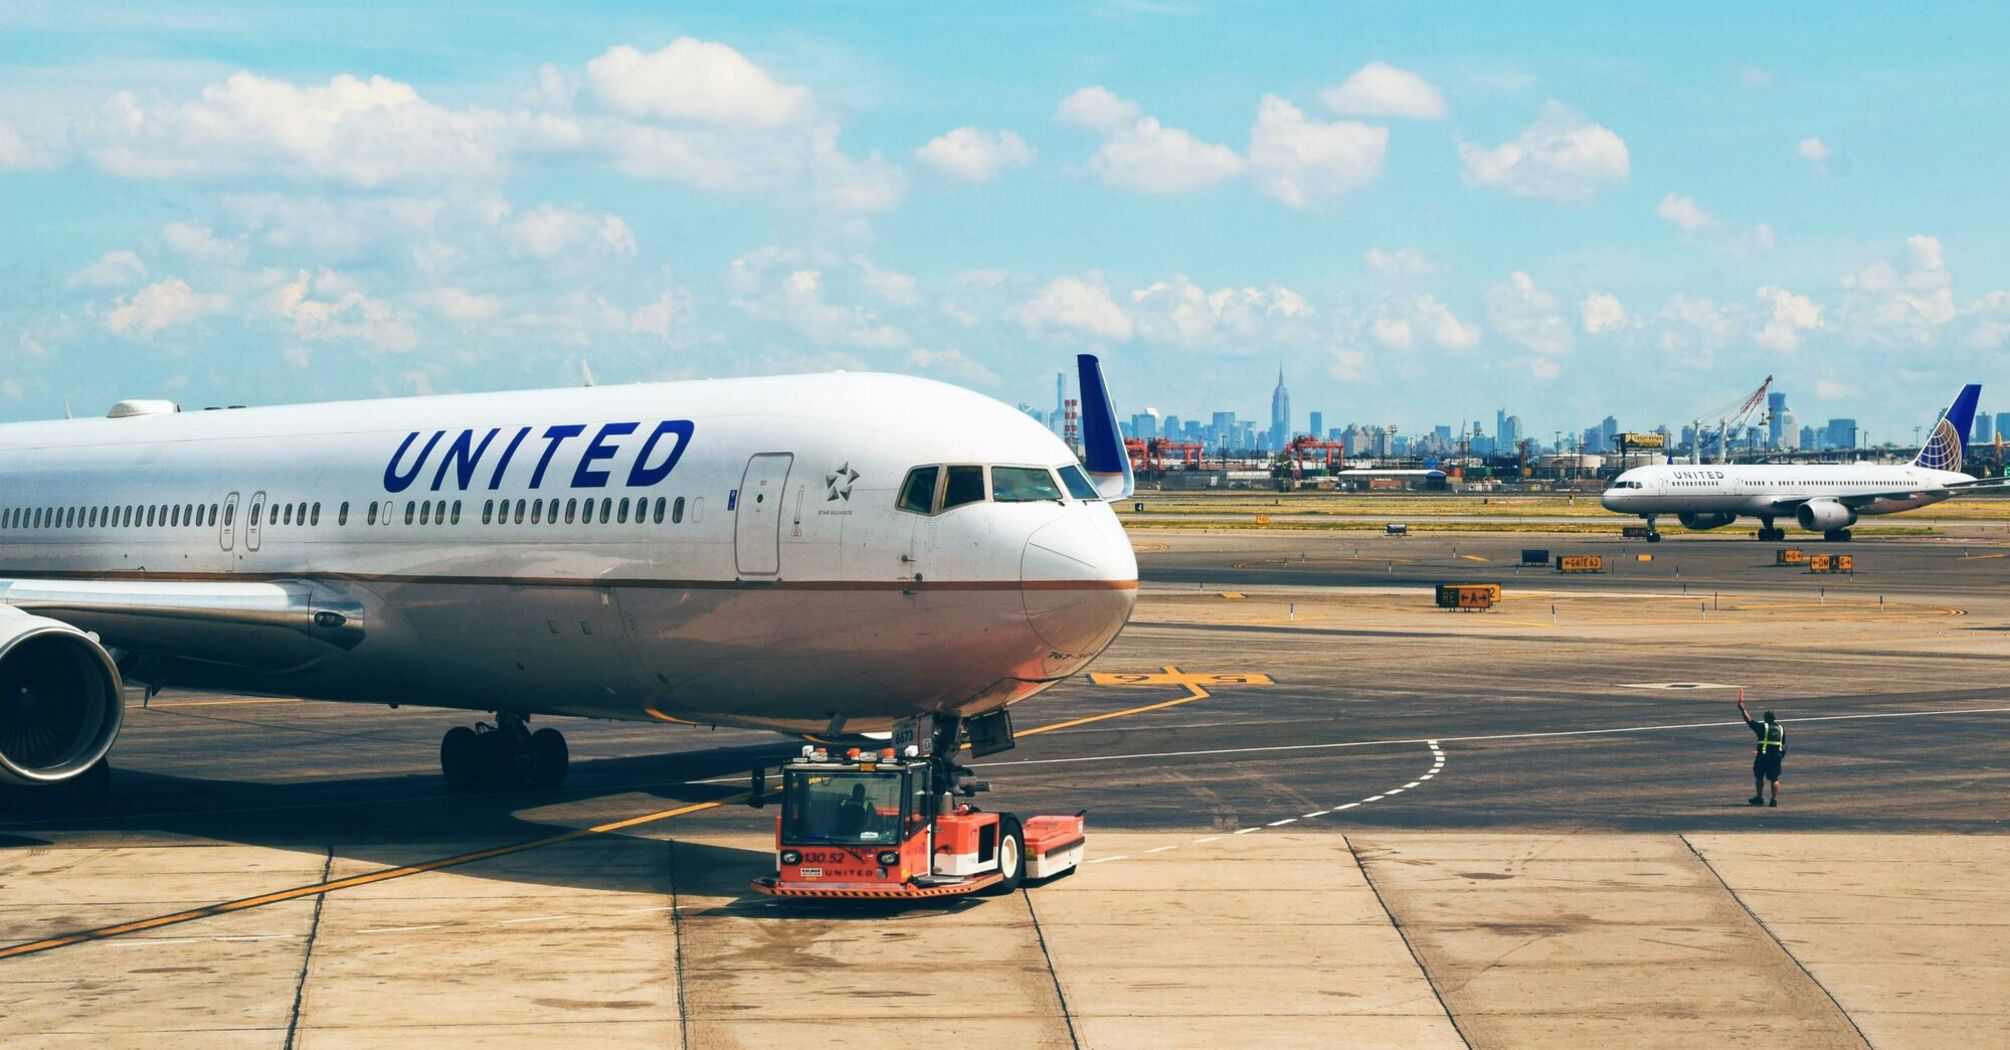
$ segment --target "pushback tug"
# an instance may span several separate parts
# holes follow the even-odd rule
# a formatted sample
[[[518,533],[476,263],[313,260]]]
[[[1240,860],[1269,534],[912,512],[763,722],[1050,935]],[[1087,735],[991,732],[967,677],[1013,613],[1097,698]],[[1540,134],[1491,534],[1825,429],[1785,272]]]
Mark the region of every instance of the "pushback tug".
[[[954,759],[961,748],[954,718],[939,728],[922,719],[920,732],[895,732],[895,747],[837,752],[807,744],[799,757],[782,766],[781,812],[776,817],[776,872],[752,881],[753,891],[778,898],[895,900],[1013,892],[1026,879],[1041,880],[1071,872],[1081,863],[1085,846],[1085,813],[1019,818],[955,801],[988,789]],[[756,770],[750,805],[763,806],[767,771]],[[973,756],[1005,748],[985,745],[987,733],[973,733]],[[1009,719],[1003,723],[1004,747],[1010,747]]]

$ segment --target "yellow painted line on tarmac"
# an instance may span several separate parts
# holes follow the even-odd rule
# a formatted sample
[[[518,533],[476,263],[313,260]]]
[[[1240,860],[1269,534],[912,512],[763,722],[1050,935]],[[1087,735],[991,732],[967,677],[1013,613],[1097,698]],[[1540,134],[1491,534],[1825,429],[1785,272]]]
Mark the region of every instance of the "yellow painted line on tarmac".
[[[1214,592],[1221,598],[1231,600],[1241,600],[1247,596],[1242,592],[1230,591],[1222,591],[1220,592]]]
[[[1456,556],[1463,560],[1478,562],[1488,562],[1492,559],[1483,556],[1467,554],[1461,554]]]
[[[590,837],[715,808],[746,798],[745,793],[718,800],[693,804],[575,830],[533,840],[293,888],[0,948],[0,960],[33,954],[232,913],[311,896],[426,873]]]
[[[1989,553],[1987,554],[1959,556],[1958,560],[1973,560],[2000,559],[2010,555],[2006,555],[2006,553]]]
[[[296,704],[304,702],[298,698],[240,698],[218,700],[127,703],[126,707],[176,708],[193,707],[286,704]]]
[[[679,718],[665,713],[653,707],[644,707],[643,711],[656,720],[671,723],[694,726],[703,725],[701,723]]]

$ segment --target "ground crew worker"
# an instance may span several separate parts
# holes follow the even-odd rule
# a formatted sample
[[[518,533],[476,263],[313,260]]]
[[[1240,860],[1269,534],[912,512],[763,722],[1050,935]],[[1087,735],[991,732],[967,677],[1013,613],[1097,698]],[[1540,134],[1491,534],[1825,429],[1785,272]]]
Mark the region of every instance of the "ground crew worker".
[[[1741,692],[1737,705],[1745,722],[1758,738],[1753,765],[1754,795],[1747,800],[1749,805],[1757,806],[1764,803],[1777,808],[1782,764],[1785,750],[1784,727],[1779,724],[1773,711],[1764,712],[1763,721],[1754,720],[1746,706]],[[1762,786],[1769,781],[1771,786],[1771,798],[1768,804],[1763,796]]]

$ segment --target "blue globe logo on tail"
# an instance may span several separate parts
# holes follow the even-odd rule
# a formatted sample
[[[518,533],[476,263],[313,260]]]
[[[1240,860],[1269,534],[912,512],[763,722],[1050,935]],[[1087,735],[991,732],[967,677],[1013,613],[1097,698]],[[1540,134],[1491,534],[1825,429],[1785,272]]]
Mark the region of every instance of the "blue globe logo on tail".
[[[1915,460],[1913,465],[1934,470],[1958,472],[1962,469],[1965,450],[1980,392],[1980,384],[1971,384],[1964,387],[1941,418],[1937,421]]]

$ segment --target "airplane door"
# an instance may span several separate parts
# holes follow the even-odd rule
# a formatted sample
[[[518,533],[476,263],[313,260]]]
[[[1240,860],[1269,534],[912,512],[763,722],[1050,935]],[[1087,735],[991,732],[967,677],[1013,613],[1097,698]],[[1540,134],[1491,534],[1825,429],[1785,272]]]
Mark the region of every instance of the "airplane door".
[[[222,551],[228,552],[234,549],[236,516],[239,502],[239,494],[231,491],[224,500],[219,532],[219,540]]]
[[[735,525],[736,565],[741,575],[776,575],[779,570],[779,545],[786,480],[792,465],[793,455],[789,453],[763,453],[751,457],[743,475],[742,484],[738,492]]]
[[[248,551],[259,551],[261,540],[261,521],[265,508],[266,494],[260,490],[251,496],[246,528],[246,537],[245,546]]]

